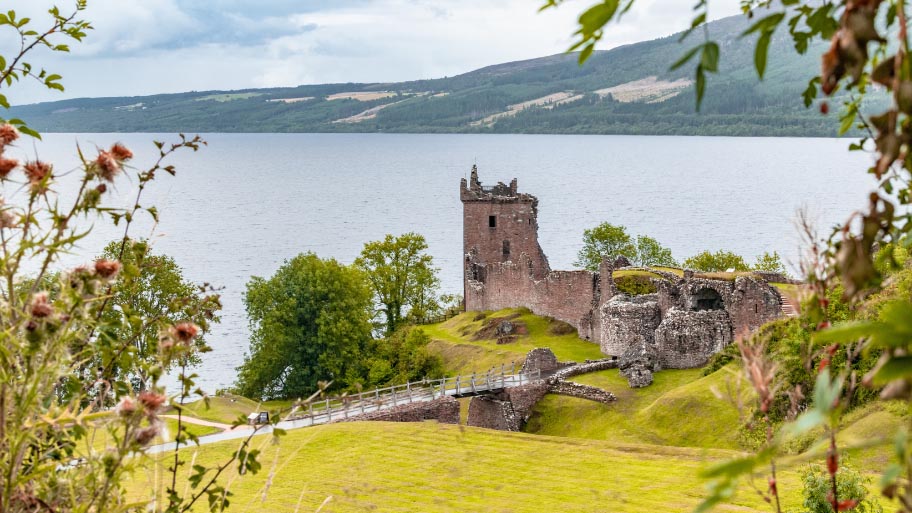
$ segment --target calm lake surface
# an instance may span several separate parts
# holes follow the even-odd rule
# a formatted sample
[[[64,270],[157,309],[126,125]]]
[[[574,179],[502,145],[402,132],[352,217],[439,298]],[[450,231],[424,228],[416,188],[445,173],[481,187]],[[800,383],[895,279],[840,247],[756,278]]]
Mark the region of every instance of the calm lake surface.
[[[248,346],[248,328],[242,300],[245,284],[252,275],[268,277],[287,259],[306,251],[351,264],[364,242],[410,231],[424,234],[439,269],[443,292],[462,292],[462,235],[459,182],[476,162],[482,182],[489,185],[517,177],[520,190],[539,197],[540,241],[554,269],[571,269],[584,229],[605,221],[627,226],[632,234],[649,234],[668,246],[679,261],[705,249],[729,249],[751,260],[765,251],[777,251],[790,263],[798,262],[800,239],[793,224],[798,207],[809,207],[823,233],[861,205],[875,182],[863,172],[870,159],[868,154],[846,152],[849,140],[816,139],[613,136],[321,134],[212,134],[203,137],[210,143],[196,154],[187,150],[172,160],[179,167],[176,178],[163,174],[151,187],[142,204],[159,206],[160,224],[139,223],[132,236],[152,238],[157,251],[174,257],[191,281],[223,287],[222,323],[207,337],[213,349],[199,370],[201,386],[209,392],[231,385]],[[157,154],[151,140],[176,141],[173,135],[139,134],[45,134],[43,142],[20,141],[19,158],[39,156],[56,164],[57,174],[76,167],[76,142],[88,153],[121,140],[136,153],[135,166],[149,166]],[[107,241],[120,237],[121,231],[100,223],[81,253],[67,258],[67,266],[89,261]],[[114,194],[121,199],[135,196],[135,183],[121,182]]]

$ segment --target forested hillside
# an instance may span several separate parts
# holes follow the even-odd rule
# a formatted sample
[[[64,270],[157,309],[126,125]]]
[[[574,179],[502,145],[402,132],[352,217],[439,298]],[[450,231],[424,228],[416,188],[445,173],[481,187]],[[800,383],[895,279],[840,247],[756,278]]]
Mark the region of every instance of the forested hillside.
[[[559,55],[487,67],[454,77],[397,83],[307,85],[291,88],[196,92],[139,97],[79,99],[14,107],[10,116],[26,119],[39,131],[71,132],[405,132],[659,134],[836,136],[837,121],[821,115],[817,108],[805,109],[801,97],[821,49],[812,47],[804,57],[797,56],[784,36],[773,39],[766,82],[757,81],[753,65],[754,36],[741,37],[748,24],[742,17],[730,17],[710,24],[710,34],[722,47],[720,74],[711,76],[701,111],[696,113],[690,66],[671,72],[670,67],[694,42],[676,35],[595,53],[584,66],[577,65],[577,55]]]

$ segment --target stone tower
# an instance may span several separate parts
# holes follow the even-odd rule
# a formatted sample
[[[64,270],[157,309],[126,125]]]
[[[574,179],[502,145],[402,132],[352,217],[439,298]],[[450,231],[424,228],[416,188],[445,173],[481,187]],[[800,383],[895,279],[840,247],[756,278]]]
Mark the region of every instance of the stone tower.
[[[508,186],[502,183],[489,187],[482,186],[478,178],[477,166],[473,166],[469,182],[462,178],[460,195],[463,206],[464,251],[465,261],[464,278],[466,306],[473,304],[471,281],[484,283],[488,266],[508,262],[525,262],[529,267],[529,273],[537,280],[544,278],[550,271],[548,261],[539,244],[537,236],[537,197],[517,192],[517,179],[513,179]]]

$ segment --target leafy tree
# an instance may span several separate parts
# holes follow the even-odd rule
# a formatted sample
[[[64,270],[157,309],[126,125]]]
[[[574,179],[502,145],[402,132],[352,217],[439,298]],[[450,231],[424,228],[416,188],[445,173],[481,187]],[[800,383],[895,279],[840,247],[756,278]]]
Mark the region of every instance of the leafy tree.
[[[648,236],[638,235],[636,239],[636,252],[635,256],[631,261],[634,265],[641,266],[677,266],[677,263],[673,257],[670,249],[664,247],[655,239]]]
[[[593,228],[584,230],[583,235],[583,246],[579,251],[575,265],[582,267],[591,271],[597,271],[602,260],[603,256],[610,257],[624,256],[633,261],[637,255],[637,247],[624,226],[611,224],[606,222]]]
[[[321,381],[333,381],[335,387],[343,388],[361,381],[361,362],[370,341],[371,294],[366,276],[357,268],[340,264],[333,259],[323,260],[310,252],[286,261],[271,278],[253,277],[248,283],[244,299],[252,332],[250,353],[238,369],[237,391],[241,395],[258,398],[296,398],[305,397],[318,390]]]
[[[830,513],[835,513],[833,506],[829,497],[832,485],[832,477],[820,465],[811,465],[802,473],[802,484],[803,508],[799,510],[790,510],[790,513]],[[851,511],[858,513],[881,513],[883,509],[875,498],[869,498],[869,493],[866,485],[871,481],[857,470],[844,464],[837,477],[838,496],[844,500],[856,502]]]
[[[642,235],[638,235],[635,239],[628,234],[626,227],[605,222],[591,229],[584,230],[583,239],[583,246],[578,253],[577,261],[573,264],[592,271],[597,271],[601,262],[604,257],[614,258],[620,256],[626,257],[632,265],[641,266],[677,266],[670,249],[664,247],[654,238]]]
[[[751,269],[757,271],[762,271],[787,274],[786,269],[778,253],[774,251],[773,253],[765,252],[757,258],[757,260]]]
[[[423,236],[415,233],[407,233],[397,237],[388,234],[383,240],[366,243],[360,255],[355,261],[355,265],[365,272],[382,316],[386,335],[391,335],[408,320],[420,320],[441,310],[436,295],[440,283],[436,274],[438,269],[433,266],[433,259],[426,251],[428,246]]]
[[[403,383],[420,380],[425,378],[434,379],[442,377],[444,373],[443,361],[441,357],[428,351],[427,347],[431,338],[420,328],[412,326],[403,326],[386,339],[374,341],[371,345],[370,357],[366,363],[368,370],[368,382],[373,386],[382,386]]]
[[[685,268],[708,272],[721,272],[730,269],[737,271],[748,271],[749,267],[741,256],[729,251],[720,250],[714,253],[707,251],[702,252],[687,259],[682,263]]]
[[[200,334],[193,341],[194,350],[188,353],[183,362],[171,362],[163,368],[167,373],[175,363],[181,363],[193,368],[201,362],[200,354],[211,350],[206,343],[203,335],[209,331],[212,323],[220,320],[215,314],[222,308],[216,296],[197,296],[199,288],[184,278],[181,269],[170,256],[153,254],[147,241],[124,240],[110,242],[104,249],[101,258],[113,260],[118,258],[125,270],[113,284],[110,303],[113,308],[106,310],[105,315],[112,328],[105,334],[119,339],[133,341],[133,354],[138,360],[136,369],[129,378],[135,390],[142,391],[147,387],[151,373],[156,371],[159,359],[161,335],[155,324],[147,323],[143,325],[127,322],[130,317],[139,316],[148,319],[157,319],[175,324],[182,322],[192,322],[200,328]]]

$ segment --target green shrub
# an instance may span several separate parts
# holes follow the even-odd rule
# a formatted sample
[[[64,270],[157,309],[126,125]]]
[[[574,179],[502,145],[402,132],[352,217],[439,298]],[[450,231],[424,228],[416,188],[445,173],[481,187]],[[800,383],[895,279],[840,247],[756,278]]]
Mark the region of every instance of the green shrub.
[[[648,276],[637,275],[629,275],[615,278],[615,284],[619,292],[622,292],[630,296],[656,293],[657,289],[655,285]]]
[[[818,465],[808,466],[802,477],[803,488],[802,493],[804,501],[802,509],[790,509],[787,513],[834,513],[834,509],[830,501],[831,485],[831,478],[824,468]],[[851,511],[858,513],[881,513],[883,509],[874,498],[869,499],[866,485],[870,480],[849,465],[842,464],[837,473],[837,491],[840,502],[847,499],[857,500],[858,504]]]

